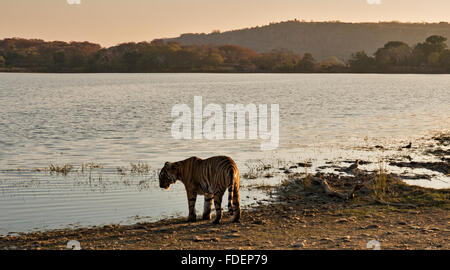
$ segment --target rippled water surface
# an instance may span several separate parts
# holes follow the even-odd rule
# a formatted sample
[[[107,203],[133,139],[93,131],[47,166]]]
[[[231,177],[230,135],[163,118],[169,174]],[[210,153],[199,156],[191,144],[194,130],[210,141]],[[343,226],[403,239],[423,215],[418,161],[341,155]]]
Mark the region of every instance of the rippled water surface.
[[[72,226],[97,225],[116,222],[131,223],[141,219],[152,220],[167,216],[187,214],[186,198],[181,184],[174,185],[174,190],[162,191],[157,186],[155,170],[161,167],[165,161],[177,161],[194,155],[205,158],[217,154],[229,155],[235,159],[242,172],[246,171],[249,160],[261,159],[269,162],[320,160],[351,156],[350,152],[341,150],[366,143],[396,144],[406,142],[434,132],[450,128],[450,76],[446,75],[259,74],[0,74],[0,233]],[[193,109],[194,96],[202,96],[204,106],[211,103],[220,104],[225,111],[225,104],[280,104],[280,145],[276,151],[260,151],[260,141],[250,140],[176,140],[171,137],[172,107],[176,104],[186,104]],[[150,165],[150,172],[142,175],[119,175],[115,168],[142,161]],[[44,168],[52,164],[71,163],[76,169],[67,176],[36,172],[34,168]],[[244,186],[242,200],[246,206],[264,197],[263,192],[247,190]],[[81,172],[78,167],[85,162],[100,163],[104,168]]]

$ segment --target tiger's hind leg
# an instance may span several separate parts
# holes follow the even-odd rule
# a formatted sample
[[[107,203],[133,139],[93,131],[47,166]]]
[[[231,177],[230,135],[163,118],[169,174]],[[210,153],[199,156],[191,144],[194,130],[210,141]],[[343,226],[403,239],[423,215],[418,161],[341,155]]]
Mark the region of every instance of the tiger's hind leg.
[[[205,220],[210,220],[211,218],[211,213],[213,198],[214,196],[211,194],[205,194],[204,197],[204,208],[203,215],[202,219]]]
[[[213,222],[215,224],[219,224],[222,216],[221,206],[222,202],[222,198],[224,193],[224,191],[219,191],[214,194],[214,204],[215,208],[216,216]]]
[[[235,182],[233,185],[233,191],[234,189],[233,196],[233,203],[235,215],[234,214],[233,222],[239,222],[241,216],[241,212],[239,198],[239,182]]]
[[[233,215],[233,187],[231,184],[228,189],[228,211],[230,215]]]

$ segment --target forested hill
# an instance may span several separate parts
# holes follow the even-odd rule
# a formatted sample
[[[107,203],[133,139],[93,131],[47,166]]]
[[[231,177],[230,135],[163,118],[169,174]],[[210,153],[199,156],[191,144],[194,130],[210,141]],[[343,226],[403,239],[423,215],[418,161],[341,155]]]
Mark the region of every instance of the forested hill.
[[[412,46],[432,35],[438,35],[450,37],[450,23],[399,23],[395,22],[383,23],[353,23],[331,22],[306,22],[294,20],[280,23],[273,23],[266,26],[223,32],[215,31],[209,34],[184,34],[176,38],[165,39],[168,41],[175,41],[183,45],[204,44],[211,44],[222,45],[231,44],[246,47],[259,52],[267,52],[273,49],[287,49],[299,54],[310,53],[319,61],[334,55],[342,60],[348,60],[352,53],[364,50],[370,55],[389,41],[402,41]]]

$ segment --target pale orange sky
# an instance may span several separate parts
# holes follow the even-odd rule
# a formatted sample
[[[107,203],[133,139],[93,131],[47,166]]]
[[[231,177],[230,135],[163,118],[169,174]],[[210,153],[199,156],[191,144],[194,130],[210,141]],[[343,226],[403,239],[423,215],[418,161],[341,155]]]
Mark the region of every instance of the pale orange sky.
[[[338,20],[348,22],[372,22],[396,20],[406,22],[431,22],[450,21],[450,0],[381,0],[381,4],[369,4],[368,2],[377,0],[81,0],[81,5],[69,5],[66,0],[0,0],[0,38],[13,37],[38,38],[46,40],[87,41],[99,43],[105,47],[128,41],[149,41],[155,38],[177,36],[182,33],[208,33],[216,29],[223,31],[268,24],[268,23],[296,19],[321,21],[328,20]]]

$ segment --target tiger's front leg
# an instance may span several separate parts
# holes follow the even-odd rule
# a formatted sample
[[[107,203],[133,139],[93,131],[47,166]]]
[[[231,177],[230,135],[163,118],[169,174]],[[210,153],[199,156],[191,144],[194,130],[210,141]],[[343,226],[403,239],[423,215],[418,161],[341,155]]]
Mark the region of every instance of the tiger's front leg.
[[[188,222],[192,222],[196,221],[195,203],[196,203],[197,196],[197,192],[193,192],[187,191],[188,203],[189,211]]]
[[[204,197],[204,207],[203,216],[203,220],[210,220],[211,218],[211,213],[213,198],[214,196],[211,194],[205,194]]]

